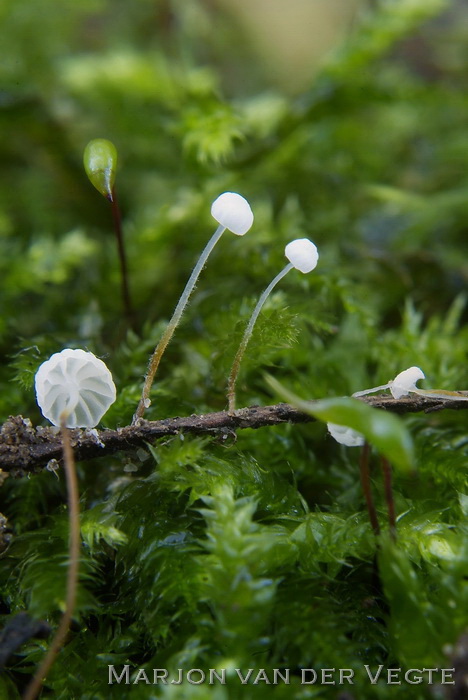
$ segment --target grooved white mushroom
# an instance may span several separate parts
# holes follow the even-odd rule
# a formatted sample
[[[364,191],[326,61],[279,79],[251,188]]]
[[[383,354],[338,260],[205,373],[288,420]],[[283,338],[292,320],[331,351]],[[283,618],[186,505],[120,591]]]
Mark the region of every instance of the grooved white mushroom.
[[[212,217],[220,224],[208,242],[192,272],[170,320],[151,357],[140,400],[133,418],[133,423],[143,416],[145,410],[150,404],[149,396],[152,384],[162,356],[169,343],[192,293],[199,276],[211,252],[226,229],[237,235],[244,235],[252,225],[254,216],[247,200],[239,194],[231,192],[225,192],[217,197],[211,208]]]
[[[104,363],[93,354],[84,350],[68,348],[54,354],[38,368],[35,377],[35,385],[37,402],[44,416],[54,425],[60,427],[63,447],[63,459],[67,488],[70,531],[69,542],[69,564],[66,582],[65,606],[60,624],[41,664],[23,694],[23,700],[35,700],[50,669],[66,637],[76,604],[80,556],[80,541],[79,489],[72,446],[68,429],[81,427],[93,429],[116,398],[116,389],[110,372]],[[96,431],[91,430],[94,439],[103,446]]]
[[[327,427],[329,432],[334,439],[341,444],[351,447],[358,446],[362,446],[365,442],[364,435],[348,427],[328,422]]]
[[[233,411],[235,407],[236,384],[242,358],[244,354],[252,333],[254,326],[262,308],[265,303],[267,298],[273,289],[282,278],[290,271],[295,268],[304,273],[312,271],[317,265],[319,256],[317,248],[313,242],[308,239],[305,238],[301,239],[296,239],[287,244],[285,248],[285,254],[289,261],[290,261],[271,282],[261,295],[251,316],[235,358],[229,375],[227,397],[228,399],[229,411]]]
[[[116,389],[110,372],[105,363],[90,352],[78,349],[66,349],[53,355],[40,366],[35,376],[35,385],[37,402],[44,416],[55,426],[62,426],[62,420],[67,428],[94,428],[99,422],[116,398]]]

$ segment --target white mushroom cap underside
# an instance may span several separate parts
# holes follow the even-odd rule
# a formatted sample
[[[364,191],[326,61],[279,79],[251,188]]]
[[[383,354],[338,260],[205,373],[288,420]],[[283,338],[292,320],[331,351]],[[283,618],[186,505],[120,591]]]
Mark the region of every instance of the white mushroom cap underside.
[[[91,353],[83,350],[64,349],[61,353],[56,353],[39,367],[35,377],[35,383],[37,402],[43,414],[53,425],[60,426],[63,414],[65,417],[65,425],[70,428],[84,427],[91,428],[96,426],[116,398],[116,389],[110,372],[104,362]]]

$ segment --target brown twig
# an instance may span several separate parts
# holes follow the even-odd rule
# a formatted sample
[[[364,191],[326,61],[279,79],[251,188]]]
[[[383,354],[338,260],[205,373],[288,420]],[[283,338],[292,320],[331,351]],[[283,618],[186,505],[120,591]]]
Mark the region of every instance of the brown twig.
[[[244,408],[231,412],[226,411],[149,421],[141,419],[134,424],[114,430],[103,430],[95,432],[80,430],[70,430],[72,446],[77,460],[96,458],[118,451],[130,451],[158,439],[181,433],[191,433],[199,435],[220,435],[247,428],[255,429],[285,423],[305,423],[315,420],[309,416],[287,404],[281,403],[276,405]],[[17,415],[6,421],[0,429],[0,480],[3,470],[16,478],[44,468],[51,460],[61,461],[62,449],[60,436],[54,428],[33,428],[29,420]],[[468,409],[468,403],[414,396],[397,399],[385,395],[363,397],[359,399],[371,406],[401,414],[417,412],[431,412],[448,409],[457,410]]]

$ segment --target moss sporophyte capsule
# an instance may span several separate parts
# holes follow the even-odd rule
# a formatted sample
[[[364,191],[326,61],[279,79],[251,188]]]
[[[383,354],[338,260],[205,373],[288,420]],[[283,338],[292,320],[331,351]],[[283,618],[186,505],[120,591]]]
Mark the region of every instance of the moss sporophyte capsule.
[[[117,162],[117,150],[113,143],[106,139],[98,138],[90,141],[85,148],[83,158],[84,166],[87,176],[96,189],[105,197],[111,201],[113,200],[113,192],[115,181]]]

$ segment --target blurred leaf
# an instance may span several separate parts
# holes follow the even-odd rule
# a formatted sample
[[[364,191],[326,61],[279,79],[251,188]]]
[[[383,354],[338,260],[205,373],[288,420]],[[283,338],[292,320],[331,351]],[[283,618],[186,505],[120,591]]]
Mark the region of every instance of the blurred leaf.
[[[404,473],[411,473],[414,466],[413,446],[411,436],[400,419],[388,412],[370,407],[359,400],[346,397],[326,399],[314,402],[305,401],[289,391],[273,377],[267,377],[268,385],[285,400],[300,410],[326,423],[330,422],[345,426],[362,433],[367,441]]]

